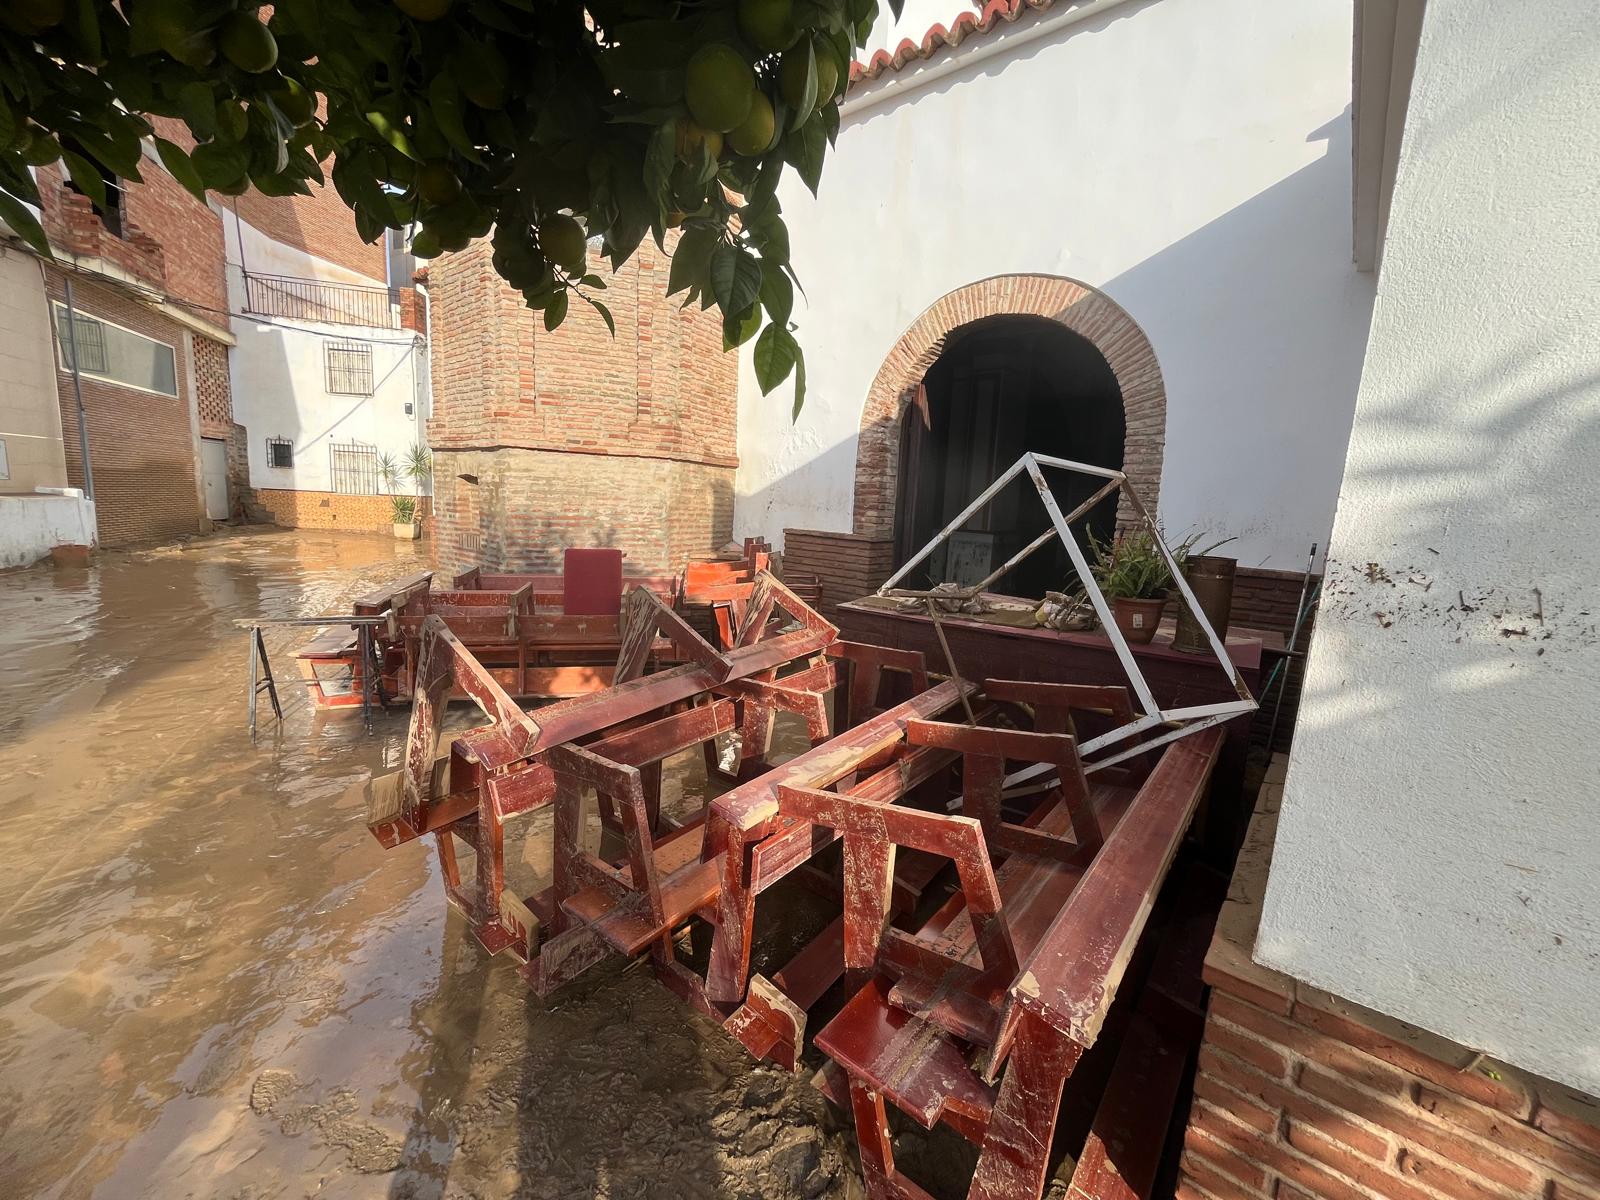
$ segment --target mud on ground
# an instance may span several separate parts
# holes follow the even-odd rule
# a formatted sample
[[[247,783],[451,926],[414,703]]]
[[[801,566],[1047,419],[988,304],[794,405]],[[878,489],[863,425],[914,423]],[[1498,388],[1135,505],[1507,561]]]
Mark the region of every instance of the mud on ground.
[[[359,534],[248,532],[157,551],[105,554],[90,570],[39,569],[0,575],[0,781],[8,815],[0,834],[0,1181],[17,1197],[417,1197],[759,1197],[775,1199],[860,1196],[852,1140],[807,1081],[755,1066],[737,1043],[678,1003],[641,970],[614,963],[542,1006],[505,962],[488,960],[443,902],[431,849],[419,843],[386,852],[367,834],[352,782],[399,766],[406,716],[382,716],[369,736],[357,716],[316,717],[289,683],[288,720],[252,747],[244,728],[246,638],[231,622],[254,614],[335,612],[353,596],[420,566],[413,546]],[[306,631],[268,633],[279,677],[293,675],[289,652]]]

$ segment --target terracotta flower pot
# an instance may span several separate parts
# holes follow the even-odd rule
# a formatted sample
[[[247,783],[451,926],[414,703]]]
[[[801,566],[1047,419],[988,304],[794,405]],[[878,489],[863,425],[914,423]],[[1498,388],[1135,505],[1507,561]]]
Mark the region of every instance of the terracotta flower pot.
[[[1166,602],[1166,598],[1146,599],[1136,599],[1117,597],[1112,602],[1114,619],[1125,640],[1131,644],[1149,644],[1156,634]]]

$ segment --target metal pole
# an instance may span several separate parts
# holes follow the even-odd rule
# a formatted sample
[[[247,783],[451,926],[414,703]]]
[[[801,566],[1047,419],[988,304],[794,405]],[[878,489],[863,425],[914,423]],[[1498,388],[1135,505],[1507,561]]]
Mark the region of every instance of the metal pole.
[[[71,370],[76,402],[79,438],[82,458],[85,496],[92,502],[94,498],[94,489],[85,411],[82,394],[78,351],[75,334],[76,321],[72,279],[68,275],[64,279],[67,316],[67,339],[71,361]]]
[[[1303,579],[1287,650],[1294,652],[1305,614],[1307,594],[1319,544],[1314,542],[1311,547]],[[1269,733],[1266,745],[1269,764],[1272,756],[1275,734],[1285,693],[1288,685],[1289,666],[1286,658],[1283,673],[1269,728]]]

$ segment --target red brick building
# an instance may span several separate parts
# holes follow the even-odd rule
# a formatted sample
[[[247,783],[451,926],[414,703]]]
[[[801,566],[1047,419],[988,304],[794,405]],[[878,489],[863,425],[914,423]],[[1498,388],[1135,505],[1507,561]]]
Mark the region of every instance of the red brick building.
[[[731,538],[735,452],[737,357],[723,351],[719,314],[685,309],[665,295],[670,258],[648,242],[609,282],[603,297],[617,324],[614,338],[594,310],[575,302],[564,325],[552,333],[494,273],[489,242],[482,241],[436,261],[429,270],[434,408],[427,432],[434,455],[434,552],[443,570],[481,563],[497,569],[540,570],[558,567],[564,547],[613,546],[624,549],[630,573],[675,569],[724,545]]]
[[[336,427],[322,410],[336,405],[341,415],[373,404],[367,396],[348,400],[323,373],[324,342],[356,354],[379,340],[396,356],[416,357],[424,395],[406,395],[397,447],[419,442],[426,404],[420,313],[410,286],[389,287],[389,247],[361,242],[348,209],[330,187],[305,197],[269,198],[256,193],[198,201],[177,183],[147,147],[138,184],[107,179],[103,204],[72,185],[60,163],[37,170],[41,218],[56,261],[30,260],[19,239],[6,238],[5,281],[12,292],[48,310],[45,340],[28,314],[14,311],[5,322],[30,357],[0,390],[0,490],[28,496],[41,486],[91,490],[99,543],[112,547],[194,533],[216,520],[253,515],[296,525],[310,511],[316,524],[388,527],[388,502],[370,482],[337,503],[306,501],[299,476],[267,479],[282,488],[252,488],[251,458],[268,458],[267,439],[315,443],[307,429]],[[266,339],[299,345],[310,368],[297,379],[265,378],[259,368]],[[259,396],[306,419],[274,419],[247,432],[234,400]],[[370,411],[340,427],[352,449],[373,458]],[[54,375],[57,412],[47,412],[33,377],[41,371]],[[241,279],[248,265],[269,273],[254,306]],[[317,310],[299,321],[270,307],[274,297]],[[161,134],[185,146],[192,141],[181,124],[157,118]],[[330,457],[329,446],[305,445],[304,457],[322,469]],[[376,420],[392,426],[400,415],[397,401]],[[240,358],[239,334],[250,334],[253,357]],[[375,339],[350,326],[363,321],[381,326]],[[251,264],[240,261],[247,239],[254,250]],[[67,322],[69,282],[76,322]],[[360,305],[360,320],[338,309]]]

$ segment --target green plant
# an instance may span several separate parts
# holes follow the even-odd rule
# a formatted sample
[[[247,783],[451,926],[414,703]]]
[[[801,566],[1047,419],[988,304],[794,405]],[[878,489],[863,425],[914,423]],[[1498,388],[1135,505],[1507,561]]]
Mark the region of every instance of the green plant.
[[[664,248],[669,230],[681,227],[666,290],[722,311],[725,348],[755,339],[755,374],[764,393],[793,374],[797,410],[804,397],[804,364],[790,321],[796,283],[776,190],[791,168],[814,193],[840,123],[838,105],[855,51],[865,45],[878,14],[878,0],[702,0],[682,5],[629,0],[276,0],[270,8],[254,0],[7,0],[0,4],[0,218],[46,257],[51,249],[29,206],[41,203],[31,169],[57,162],[96,204],[107,201],[103,172],[139,182],[147,140],[169,174],[193,194],[306,194],[329,178],[366,241],[415,225],[412,252],[428,259],[492,234],[494,267],[553,330],[563,321],[574,293],[612,326],[586,244],[595,238],[614,271],[650,235]],[[773,133],[743,126],[759,92],[773,108]],[[163,137],[151,117],[176,120],[185,130]]]
[[[431,481],[432,469],[431,452],[427,447],[415,442],[407,451],[404,472],[415,484],[420,491]]]
[[[1089,539],[1093,560],[1091,568],[1101,592],[1109,599],[1163,599],[1172,584],[1171,573],[1153,535],[1145,529],[1135,529],[1122,534],[1109,544],[1101,541],[1091,533]]]
[[[386,489],[392,490],[402,476],[402,469],[395,455],[389,452],[380,452],[376,458],[376,467],[381,481]]]
[[[399,495],[391,496],[392,516],[393,523],[399,525],[406,525],[411,524],[415,521],[417,512],[417,502],[414,497]]]
[[[1125,532],[1108,544],[1100,541],[1091,532],[1088,539],[1093,558],[1091,569],[1103,595],[1112,599],[1161,599],[1173,586],[1172,574],[1153,533],[1143,528]],[[1195,533],[1169,549],[1181,572],[1190,557],[1206,554],[1234,539],[1230,537],[1218,540],[1199,550],[1194,548],[1205,534]]]

